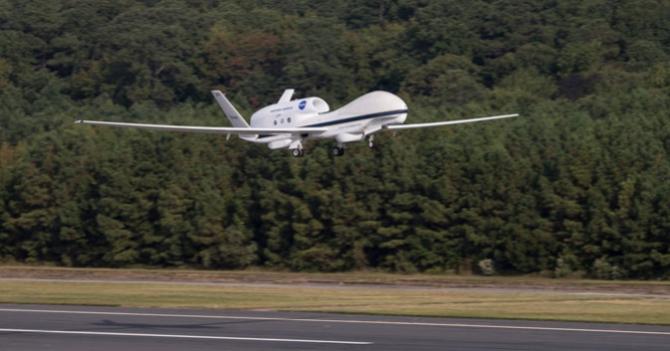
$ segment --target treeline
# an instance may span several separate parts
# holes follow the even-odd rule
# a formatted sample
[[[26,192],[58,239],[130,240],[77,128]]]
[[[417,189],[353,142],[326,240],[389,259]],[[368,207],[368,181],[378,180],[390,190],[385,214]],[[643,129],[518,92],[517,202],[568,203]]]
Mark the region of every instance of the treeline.
[[[237,268],[256,265],[283,269],[333,271],[371,268],[403,272],[541,273],[556,276],[667,279],[670,273],[670,2],[653,0],[540,1],[388,0],[358,1],[60,0],[0,0],[0,260],[73,266],[185,266],[213,268]],[[515,112],[522,112],[523,118],[484,124],[381,135],[375,149],[353,144],[344,157],[332,158],[323,144],[308,144],[306,157],[298,159],[251,144],[210,135],[187,135],[73,126],[78,118],[212,125],[228,124],[209,95],[210,88],[222,88],[246,114],[277,99],[282,89],[291,87],[305,95],[325,97],[333,107],[375,88],[396,92],[409,102],[411,122]]]

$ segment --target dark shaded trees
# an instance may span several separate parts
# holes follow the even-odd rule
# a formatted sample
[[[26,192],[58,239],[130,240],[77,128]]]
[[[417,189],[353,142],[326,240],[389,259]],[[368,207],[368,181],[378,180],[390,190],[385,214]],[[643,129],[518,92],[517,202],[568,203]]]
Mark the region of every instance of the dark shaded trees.
[[[666,61],[670,54],[670,5],[661,1],[418,1],[414,0],[336,1],[208,1],[204,0],[120,1],[69,0],[60,2],[0,0],[0,259],[77,266],[188,266],[212,268],[237,268],[255,265],[282,269],[331,271],[376,268],[392,271],[538,273],[556,276],[667,279],[670,265],[670,122],[670,67]],[[519,111],[524,116],[518,120],[379,136],[376,150],[353,144],[343,158],[331,158],[323,146],[309,145],[308,157],[297,159],[253,145],[216,137],[72,127],[73,119],[87,118],[217,125],[226,123],[209,95],[210,88],[224,88],[244,113],[275,101],[283,88],[297,88],[298,94],[324,96],[334,108],[368,90],[383,89],[398,93],[409,102],[412,122]]]

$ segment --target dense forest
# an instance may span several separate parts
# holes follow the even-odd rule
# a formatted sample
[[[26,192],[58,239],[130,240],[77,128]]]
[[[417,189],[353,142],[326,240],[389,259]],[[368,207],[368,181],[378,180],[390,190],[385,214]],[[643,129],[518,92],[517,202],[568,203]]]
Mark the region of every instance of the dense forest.
[[[183,266],[209,268],[269,267],[275,269],[332,271],[372,269],[400,272],[511,274],[537,273],[557,277],[670,279],[670,2],[662,0],[312,0],[0,0],[0,261],[77,266]],[[410,105],[409,123],[520,112],[520,119],[380,135],[374,149],[352,144],[343,158],[330,156],[328,143],[310,143],[303,158],[225,137],[76,126],[73,121],[79,118],[206,125],[229,125],[209,94],[210,89],[223,89],[245,115],[278,98],[284,88],[295,88],[300,96],[321,96],[335,108],[365,92],[383,89],[400,95]]]

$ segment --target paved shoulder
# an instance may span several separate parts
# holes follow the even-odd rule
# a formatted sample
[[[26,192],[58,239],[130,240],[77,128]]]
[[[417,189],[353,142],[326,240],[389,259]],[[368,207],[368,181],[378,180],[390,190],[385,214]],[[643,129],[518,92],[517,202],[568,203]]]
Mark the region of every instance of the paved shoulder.
[[[434,350],[457,349],[480,350],[500,349],[519,350],[666,350],[670,340],[670,327],[655,326],[471,319],[421,318],[304,313],[169,309],[139,309],[79,306],[0,305],[0,342],[5,350],[116,350],[126,348],[137,350],[221,350],[301,349],[322,350],[336,349],[387,350]]]

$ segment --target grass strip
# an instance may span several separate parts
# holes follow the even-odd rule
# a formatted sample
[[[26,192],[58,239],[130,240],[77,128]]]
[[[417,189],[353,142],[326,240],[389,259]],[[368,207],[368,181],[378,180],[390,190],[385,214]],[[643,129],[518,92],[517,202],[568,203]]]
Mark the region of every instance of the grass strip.
[[[70,279],[82,280],[153,281],[171,282],[252,283],[295,284],[311,283],[347,285],[375,285],[441,287],[471,287],[511,289],[532,289],[592,292],[613,292],[670,295],[670,281],[627,281],[572,279],[556,279],[533,276],[495,276],[491,277],[467,275],[441,274],[404,274],[362,271],[335,273],[311,273],[270,271],[258,269],[227,271],[176,269],[141,269],[72,268],[19,265],[0,265],[0,278]]]
[[[444,289],[426,288],[398,289],[375,287],[303,286],[297,285],[206,285],[159,282],[146,283],[130,282],[125,283],[31,281],[5,280],[0,283],[0,303],[101,305],[135,307],[241,309],[289,311],[311,311],[442,317],[466,317],[580,321],[653,324],[670,325],[670,298],[638,295],[610,295],[602,293],[582,293],[551,291],[485,291],[474,289]]]

